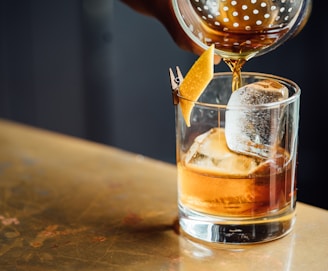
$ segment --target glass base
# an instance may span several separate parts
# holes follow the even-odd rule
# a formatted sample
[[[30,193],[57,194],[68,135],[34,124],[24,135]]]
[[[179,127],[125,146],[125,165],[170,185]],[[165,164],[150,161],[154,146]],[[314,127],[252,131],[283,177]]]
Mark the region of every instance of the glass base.
[[[215,243],[242,244],[253,244],[271,241],[282,237],[288,234],[292,229],[296,219],[295,210],[288,209],[284,212],[270,217],[263,217],[255,219],[252,218],[248,219],[240,219],[223,217],[209,216],[191,210],[179,204],[179,222],[181,230],[188,235],[196,239],[208,242]]]

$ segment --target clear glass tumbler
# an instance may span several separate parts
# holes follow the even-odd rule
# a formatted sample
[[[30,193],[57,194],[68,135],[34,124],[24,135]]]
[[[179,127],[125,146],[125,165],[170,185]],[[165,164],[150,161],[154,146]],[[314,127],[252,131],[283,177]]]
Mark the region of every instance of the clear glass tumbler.
[[[268,79],[273,80],[286,87],[288,97],[278,101],[252,104],[238,104],[228,102],[232,94],[231,87],[231,72],[215,73],[214,77],[198,101],[184,101],[193,104],[193,109],[191,115],[191,125],[187,127],[181,112],[181,101],[186,99],[177,93],[179,101],[175,108],[176,114],[176,157],[178,173],[178,191],[179,221],[181,230],[191,237],[209,242],[236,244],[258,243],[272,240],[282,237],[291,231],[295,220],[296,196],[296,176],[300,91],[299,86],[290,80],[269,74],[246,72],[242,73],[242,81],[243,85]]]

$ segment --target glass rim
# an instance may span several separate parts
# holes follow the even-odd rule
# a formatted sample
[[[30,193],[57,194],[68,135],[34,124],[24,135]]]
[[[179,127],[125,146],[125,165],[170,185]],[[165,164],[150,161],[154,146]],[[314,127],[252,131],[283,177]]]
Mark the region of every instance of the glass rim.
[[[173,6],[173,10],[180,25],[188,36],[194,42],[199,46],[205,50],[208,49],[209,46],[204,43],[198,38],[194,35],[186,24],[180,11],[180,9],[176,0],[171,0],[172,6]]]
[[[194,101],[183,96],[178,92],[177,94],[178,98],[183,100],[194,104],[194,106],[199,106],[213,108],[222,109],[237,110],[244,109],[251,110],[268,109],[290,104],[294,102],[299,98],[301,94],[301,90],[298,84],[291,80],[280,76],[267,73],[257,72],[241,72],[241,78],[250,77],[261,77],[264,79],[270,78],[276,80],[286,86],[293,89],[294,93],[286,99],[279,101],[268,103],[263,104],[247,105],[237,105],[229,106],[226,104],[221,104],[206,102]],[[227,76],[232,77],[232,72],[215,72],[212,80],[219,77],[225,77]]]

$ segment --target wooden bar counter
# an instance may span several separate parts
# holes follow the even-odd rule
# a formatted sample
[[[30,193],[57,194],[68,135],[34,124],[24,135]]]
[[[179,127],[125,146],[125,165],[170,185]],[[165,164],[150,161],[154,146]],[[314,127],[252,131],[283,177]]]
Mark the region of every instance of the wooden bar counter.
[[[176,170],[174,166],[138,155],[102,145],[0,119],[0,271],[20,270],[29,271],[114,270],[171,271],[176,270],[199,271],[205,270],[230,271],[273,271],[328,271],[328,211],[297,202],[297,220],[294,230],[284,238],[266,244],[243,246],[215,246],[194,242],[179,234],[177,230],[176,181]]]

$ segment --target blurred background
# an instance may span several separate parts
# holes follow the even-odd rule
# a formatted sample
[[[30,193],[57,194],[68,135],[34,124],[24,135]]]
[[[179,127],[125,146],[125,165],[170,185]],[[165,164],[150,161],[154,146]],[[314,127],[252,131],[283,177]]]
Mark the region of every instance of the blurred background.
[[[173,41],[162,25],[154,19],[137,13],[117,0],[57,0],[53,1],[33,0],[18,1],[0,0],[0,118],[7,119],[117,147],[149,157],[175,164],[175,141],[174,114],[167,68],[179,65],[184,75],[198,57],[191,53],[181,50]],[[298,200],[323,208],[328,209],[328,199],[325,195],[326,180],[324,166],[326,159],[327,141],[325,133],[328,115],[327,111],[328,89],[326,81],[328,74],[328,35],[327,24],[324,20],[325,11],[316,1],[313,6],[312,14],[308,23],[300,34],[275,50],[246,63],[243,71],[260,71],[287,77],[298,83],[302,87],[299,144],[298,187]],[[215,67],[216,71],[228,71],[226,66],[223,62]]]

